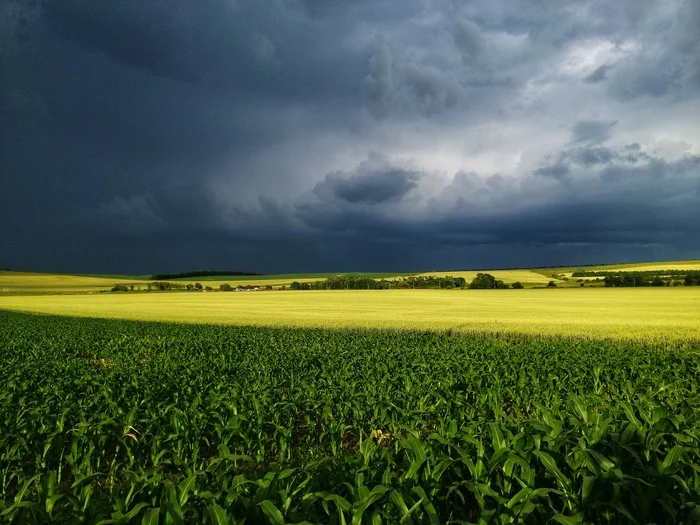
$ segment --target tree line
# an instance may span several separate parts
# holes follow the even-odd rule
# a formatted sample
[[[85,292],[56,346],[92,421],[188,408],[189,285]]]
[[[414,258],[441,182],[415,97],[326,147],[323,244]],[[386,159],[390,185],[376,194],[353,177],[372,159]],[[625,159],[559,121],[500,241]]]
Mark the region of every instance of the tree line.
[[[192,283],[171,282],[165,281],[159,281],[157,282],[151,282],[146,284],[146,289],[149,291],[170,291],[177,290],[200,291],[206,290],[211,292],[212,288],[209,286],[204,287],[200,282]],[[110,290],[113,292],[123,292],[134,291],[135,287],[134,285],[117,284]],[[137,286],[137,290],[141,290],[141,286]]]
[[[678,279],[672,280],[662,278],[667,274],[649,274],[649,272],[627,272],[604,276],[604,287],[649,287],[678,286],[700,286],[700,271],[685,271],[683,275],[686,275],[682,281]]]
[[[489,274],[479,273],[468,285],[465,278],[452,276],[409,276],[394,280],[383,279],[379,280],[367,277],[347,276],[332,277],[326,280],[311,282],[291,282],[290,290],[371,290],[396,289],[506,289],[511,287],[502,281]],[[525,288],[521,283],[517,282],[511,288]]]

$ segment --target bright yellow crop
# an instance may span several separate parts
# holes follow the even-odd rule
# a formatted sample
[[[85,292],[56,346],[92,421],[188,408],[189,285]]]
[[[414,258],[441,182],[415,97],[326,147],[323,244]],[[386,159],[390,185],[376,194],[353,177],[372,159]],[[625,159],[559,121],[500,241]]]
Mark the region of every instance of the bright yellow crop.
[[[53,314],[175,322],[275,326],[358,327],[499,332],[629,339],[666,339],[671,340],[700,339],[700,289],[693,287],[672,288],[587,288],[511,290],[416,290],[263,292],[145,293],[51,296],[0,296],[0,308]]]

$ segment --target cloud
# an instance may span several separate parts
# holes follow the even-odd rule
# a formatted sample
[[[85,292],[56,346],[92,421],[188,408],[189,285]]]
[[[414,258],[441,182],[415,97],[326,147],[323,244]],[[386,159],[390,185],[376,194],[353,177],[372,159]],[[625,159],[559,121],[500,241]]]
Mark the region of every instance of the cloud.
[[[392,168],[349,176],[341,173],[327,175],[325,179],[314,186],[313,192],[322,199],[337,199],[351,204],[362,203],[371,205],[400,200],[416,187],[421,176],[419,173]]]
[[[465,19],[457,19],[452,26],[452,35],[455,43],[460,50],[465,63],[475,60],[482,51],[483,45],[481,32],[478,26],[474,23]]]
[[[610,137],[612,128],[617,124],[617,121],[606,121],[584,120],[580,120],[572,127],[571,141],[575,142],[600,143],[605,141]]]
[[[115,197],[108,202],[99,204],[96,213],[97,217],[102,216],[103,221],[103,225],[117,229],[117,231],[134,234],[148,234],[162,230],[166,225],[163,219],[152,207],[152,206],[144,196],[136,195],[125,197]]]
[[[7,197],[0,208],[0,266],[71,271],[161,271],[237,265],[259,271],[383,270],[596,262],[606,259],[698,257],[697,223],[700,141],[697,127],[700,92],[699,2],[691,0],[623,0],[616,5],[590,0],[571,5],[546,6],[530,0],[457,3],[410,0],[401,3],[293,0],[268,2],[169,0],[106,2],[8,0],[0,3],[0,191]]]
[[[257,59],[263,62],[273,62],[275,58],[275,47],[266,36],[255,31],[250,37],[250,47]]]
[[[590,148],[579,148],[569,153],[570,157],[576,162],[584,166],[590,166],[609,163],[618,155],[608,148],[600,147],[592,147]]]
[[[591,84],[596,84],[602,82],[607,79],[608,71],[612,69],[612,66],[606,65],[605,64],[598,67],[591,73],[584,77],[584,82]]]
[[[539,176],[553,178],[559,180],[563,180],[569,175],[570,171],[569,167],[565,164],[561,163],[557,163],[540,168],[536,169],[534,173]]]

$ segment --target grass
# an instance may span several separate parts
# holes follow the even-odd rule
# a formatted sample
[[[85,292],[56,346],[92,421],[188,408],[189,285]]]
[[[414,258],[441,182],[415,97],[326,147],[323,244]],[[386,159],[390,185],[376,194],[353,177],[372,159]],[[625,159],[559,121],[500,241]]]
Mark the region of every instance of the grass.
[[[633,340],[673,340],[700,339],[700,289],[681,287],[656,289],[607,289],[603,288],[506,290],[441,290],[322,291],[235,293],[159,293],[41,296],[0,296],[0,309],[50,314],[155,321],[263,326],[274,326],[475,331],[540,335],[560,335],[599,339],[610,338]]]

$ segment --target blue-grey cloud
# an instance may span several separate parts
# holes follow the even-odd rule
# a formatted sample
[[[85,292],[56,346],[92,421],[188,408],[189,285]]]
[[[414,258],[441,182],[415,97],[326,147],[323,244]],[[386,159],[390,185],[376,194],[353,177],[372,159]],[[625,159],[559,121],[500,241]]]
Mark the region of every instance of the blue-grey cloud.
[[[608,72],[612,67],[604,64],[595,69],[593,72],[584,77],[584,82],[592,84],[596,84],[604,81],[607,77]]]
[[[700,3],[694,0],[623,0],[615,4],[585,0],[574,8],[525,0],[462,3],[287,0],[262,3],[245,0],[169,0],[105,2],[82,0],[7,0],[0,3],[0,194],[0,266],[71,271],[166,271],[197,267],[239,267],[262,271],[357,269],[406,269],[598,262],[606,259],[700,257],[697,227],[700,191],[698,112],[700,97]]]
[[[572,127],[572,134],[571,138],[572,142],[585,142],[594,144],[603,142],[609,138],[613,127],[618,122],[614,121],[580,120]]]

